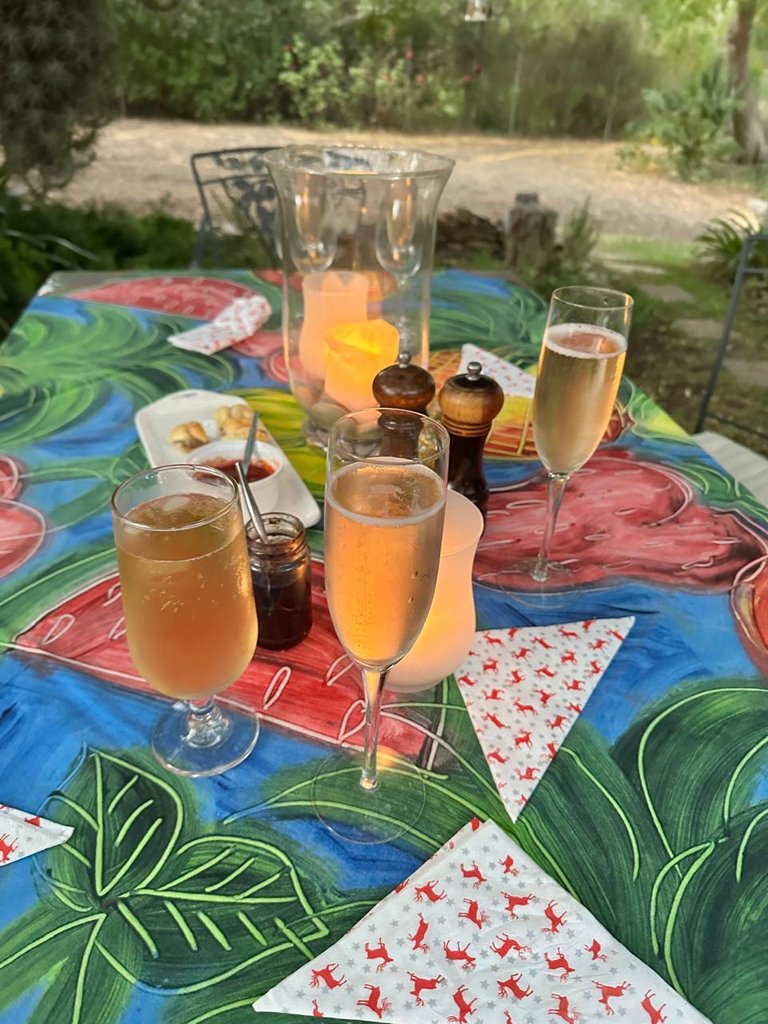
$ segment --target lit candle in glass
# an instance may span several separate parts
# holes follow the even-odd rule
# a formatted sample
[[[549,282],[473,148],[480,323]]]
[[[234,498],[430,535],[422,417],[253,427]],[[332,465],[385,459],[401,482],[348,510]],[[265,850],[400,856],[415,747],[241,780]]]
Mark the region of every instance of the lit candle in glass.
[[[456,670],[464,660],[471,648],[476,626],[472,579],[472,570],[476,549],[484,527],[482,514],[470,500],[457,492],[448,490],[446,498],[446,509],[438,574],[433,601],[425,624],[411,651],[389,672],[387,687],[400,692],[416,692],[431,687]]]
[[[356,411],[376,406],[371,383],[377,373],[397,360],[399,348],[399,334],[396,328],[383,319],[372,319],[338,325],[329,329],[325,337],[327,352],[325,383],[325,395],[349,411]]]
[[[306,376],[322,380],[325,374],[327,350],[324,340],[328,329],[340,323],[368,319],[368,303],[369,281],[365,274],[349,271],[328,271],[309,274],[302,281],[304,312],[299,341],[299,356]]]

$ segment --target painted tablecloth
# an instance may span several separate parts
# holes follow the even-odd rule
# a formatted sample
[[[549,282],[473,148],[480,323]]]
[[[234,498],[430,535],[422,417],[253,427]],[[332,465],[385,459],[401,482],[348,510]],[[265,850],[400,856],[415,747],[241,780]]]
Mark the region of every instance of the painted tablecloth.
[[[322,531],[313,530],[315,626],[307,641],[285,654],[260,652],[232,691],[259,711],[265,724],[254,756],[224,777],[193,782],[170,777],[154,762],[146,742],[162,701],[136,676],[125,645],[108,507],[114,485],[146,464],[132,420],[137,409],[174,390],[197,386],[236,394],[253,403],[316,496],[322,497],[323,458],[300,442],[301,413],[288,392],[279,334],[281,295],[277,276],[234,272],[58,277],[35,298],[0,350],[0,800],[76,829],[72,840],[0,870],[0,1024],[135,1024],[232,1024],[253,1020],[253,1000],[329,947],[473,817],[494,819],[543,870],[584,905],[610,932],[717,1024],[763,1024],[768,1017],[768,860],[767,513],[627,379],[603,447],[573,479],[562,510],[553,554],[567,555],[579,588],[565,615],[549,615],[513,592],[528,585],[508,568],[538,548],[546,488],[530,434],[528,397],[509,396],[486,449],[491,507],[474,568],[478,627],[489,630],[634,616],[635,624],[514,824],[506,815],[454,678],[410,699],[386,698],[383,738],[415,759],[427,774],[425,814],[415,831],[375,855],[338,843],[313,819],[308,782],[333,743],[361,741],[360,690],[333,632],[322,592]],[[434,279],[431,337],[434,374],[439,382],[457,369],[467,341],[528,367],[535,361],[546,309],[538,296],[504,282],[450,271]],[[231,349],[210,357],[172,347],[166,338],[212,319],[231,301],[256,292],[267,297],[273,316],[260,331]]]

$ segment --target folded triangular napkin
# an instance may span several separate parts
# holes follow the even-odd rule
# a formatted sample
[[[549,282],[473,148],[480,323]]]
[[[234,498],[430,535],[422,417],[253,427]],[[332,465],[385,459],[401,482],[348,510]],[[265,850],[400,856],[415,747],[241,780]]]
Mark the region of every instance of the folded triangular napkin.
[[[0,867],[67,841],[73,833],[72,827],[61,825],[0,803]]]
[[[496,785],[512,820],[516,820],[633,624],[634,617],[590,620],[544,627],[526,627],[478,631],[469,654],[455,675]]]
[[[301,1013],[310,1016],[409,1024],[538,1024],[557,1020],[570,1024],[596,1024],[615,1014],[625,1024],[706,1024],[706,1019],[649,968],[625,949],[589,912],[539,868],[494,822],[466,826],[426,864],[379,904],[332,947],[253,1003],[256,1011]]]
[[[458,373],[465,373],[470,362],[476,361],[480,363],[484,374],[495,379],[507,396],[526,397],[533,397],[536,379],[514,365],[492,353],[470,343],[465,343],[462,347],[462,355]]]
[[[249,338],[265,324],[271,315],[271,306],[263,296],[255,294],[237,299],[227,306],[209,323],[181,333],[169,335],[167,340],[177,347],[206,354],[213,354],[227,347]]]

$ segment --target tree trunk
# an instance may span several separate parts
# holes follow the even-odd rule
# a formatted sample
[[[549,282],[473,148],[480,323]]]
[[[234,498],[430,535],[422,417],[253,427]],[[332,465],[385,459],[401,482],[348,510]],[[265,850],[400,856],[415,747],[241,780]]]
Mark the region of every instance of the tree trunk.
[[[756,96],[752,86],[749,68],[749,55],[752,29],[758,0],[739,0],[734,17],[727,34],[727,54],[728,66],[735,88],[741,93],[742,105],[733,115],[734,138],[742,151],[742,159],[752,165],[768,160],[768,143],[758,109]]]

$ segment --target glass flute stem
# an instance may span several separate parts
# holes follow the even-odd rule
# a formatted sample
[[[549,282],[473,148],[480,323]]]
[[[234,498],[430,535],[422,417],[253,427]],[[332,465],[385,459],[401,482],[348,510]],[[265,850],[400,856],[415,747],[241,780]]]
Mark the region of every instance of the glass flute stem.
[[[549,473],[547,480],[547,506],[545,530],[535,565],[532,571],[532,576],[535,581],[542,582],[547,580],[549,573],[549,551],[556,524],[559,511],[569,478],[569,474],[557,473]]]
[[[378,736],[383,692],[389,668],[382,672],[376,670],[362,669],[365,698],[365,721],[363,766],[360,780],[360,784],[363,789],[369,791],[375,790],[378,786],[377,757]]]
[[[197,747],[213,747],[222,742],[229,734],[232,728],[230,720],[222,713],[213,696],[196,699],[187,699],[186,704],[187,711],[186,732],[183,738],[184,743]]]

